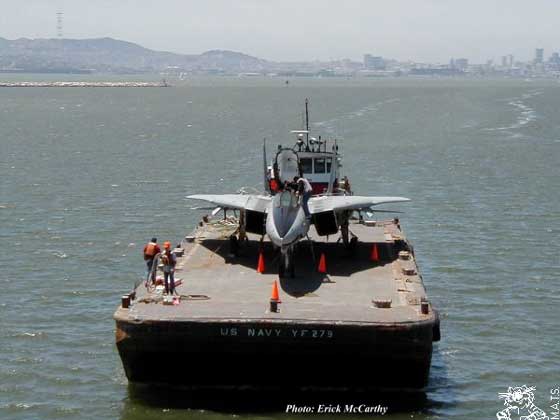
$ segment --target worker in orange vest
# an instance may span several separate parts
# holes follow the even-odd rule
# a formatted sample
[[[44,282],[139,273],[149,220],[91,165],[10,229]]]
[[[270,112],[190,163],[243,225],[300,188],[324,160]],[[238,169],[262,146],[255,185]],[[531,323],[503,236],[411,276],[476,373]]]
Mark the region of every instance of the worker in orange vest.
[[[164,276],[165,282],[165,293],[172,295],[175,293],[175,286],[174,277],[175,267],[177,259],[175,254],[171,250],[171,244],[168,240],[164,244],[164,251],[161,258],[163,265]]]
[[[155,257],[155,256],[161,252],[161,250],[157,243],[157,238],[153,237],[150,242],[146,244],[143,251],[144,259],[146,261],[148,273],[152,273],[151,279],[153,283],[155,283],[156,277],[156,273],[157,269],[152,269]]]
[[[278,192],[280,186],[277,180],[273,178],[269,182],[269,184],[271,192],[275,193]]]

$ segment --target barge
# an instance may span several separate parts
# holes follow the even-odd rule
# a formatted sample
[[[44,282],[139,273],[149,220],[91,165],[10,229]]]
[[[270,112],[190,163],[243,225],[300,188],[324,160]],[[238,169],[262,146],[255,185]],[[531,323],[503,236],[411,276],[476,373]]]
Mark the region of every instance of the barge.
[[[399,197],[365,197],[353,195],[348,180],[340,177],[340,157],[336,143],[328,150],[324,141],[310,138],[308,129],[297,131],[298,141],[292,149],[279,147],[272,165],[265,167],[265,192],[258,195],[243,194],[191,196],[217,205],[211,216],[204,215],[195,230],[187,235],[173,251],[177,258],[175,276],[178,283],[175,296],[164,296],[160,278],[153,283],[151,273],[122,298],[121,306],[115,312],[117,346],[128,380],[132,383],[179,386],[194,389],[368,390],[373,389],[420,390],[428,383],[433,342],[440,339],[439,316],[428,300],[412,246],[404,235],[399,219],[374,220],[372,206],[384,203],[406,201]],[[294,173],[311,181],[314,194],[304,210],[301,195],[288,185]]]

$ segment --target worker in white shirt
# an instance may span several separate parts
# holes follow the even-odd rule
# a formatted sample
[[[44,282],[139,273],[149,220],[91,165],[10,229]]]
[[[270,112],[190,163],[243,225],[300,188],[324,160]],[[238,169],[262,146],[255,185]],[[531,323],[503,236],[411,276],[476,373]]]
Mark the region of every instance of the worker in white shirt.
[[[294,179],[294,183],[296,183],[298,188],[297,189],[299,194],[302,198],[302,207],[306,216],[309,220],[310,216],[311,218],[308,206],[308,202],[312,194],[313,189],[310,183],[306,178],[302,177],[297,177],[297,175]]]

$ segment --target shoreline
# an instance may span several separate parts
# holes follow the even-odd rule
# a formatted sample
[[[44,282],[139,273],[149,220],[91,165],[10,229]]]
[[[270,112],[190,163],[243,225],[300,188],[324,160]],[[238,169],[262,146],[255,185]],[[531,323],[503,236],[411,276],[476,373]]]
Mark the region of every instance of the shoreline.
[[[66,87],[170,87],[166,82],[77,82],[67,82],[57,81],[55,82],[0,82],[0,87]]]

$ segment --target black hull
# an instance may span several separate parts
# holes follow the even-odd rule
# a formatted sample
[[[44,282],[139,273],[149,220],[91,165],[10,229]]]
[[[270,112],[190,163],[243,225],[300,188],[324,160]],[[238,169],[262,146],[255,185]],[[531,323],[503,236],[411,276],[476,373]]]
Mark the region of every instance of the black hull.
[[[430,321],[396,325],[318,323],[287,321],[280,322],[216,321],[154,321],[143,323],[117,321],[117,345],[127,377],[132,383],[169,385],[202,389],[212,388],[257,389],[341,389],[350,390],[373,389],[422,389],[427,383],[431,360],[434,323]]]

